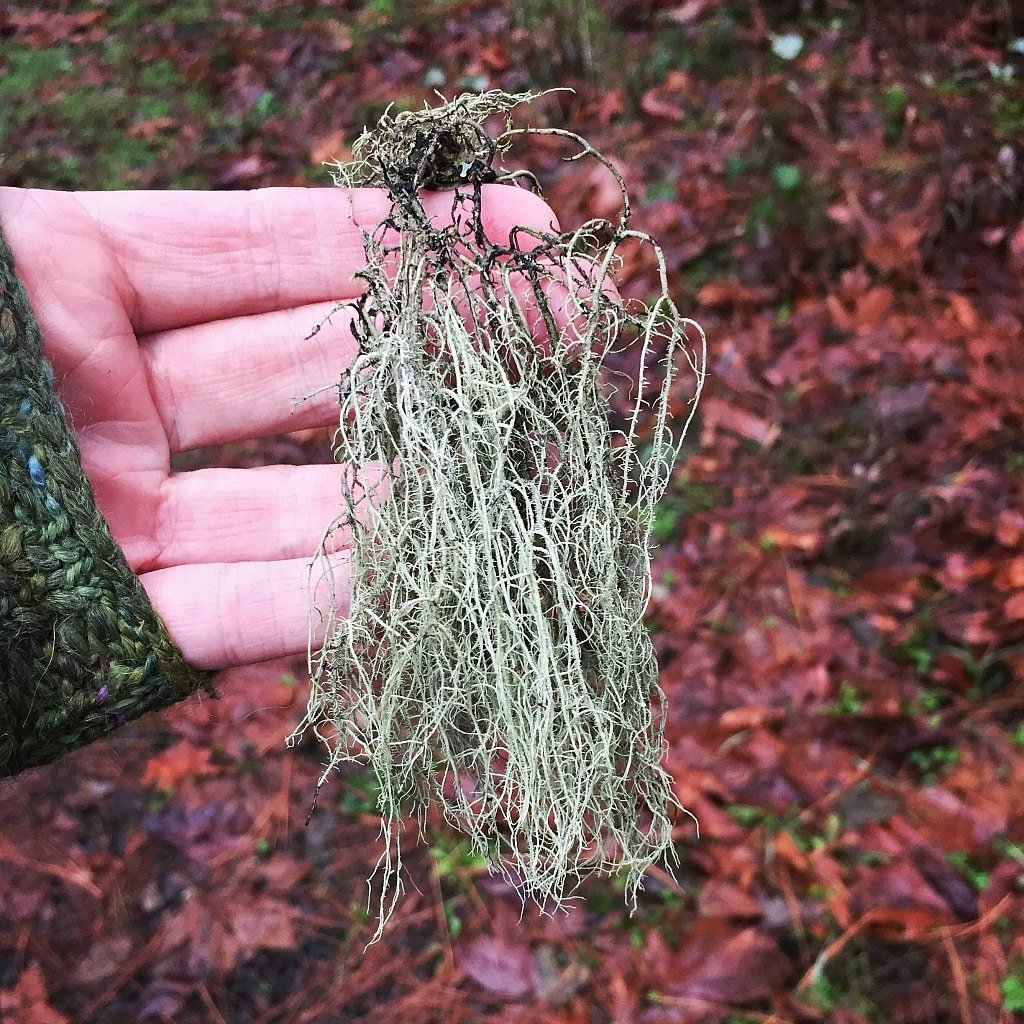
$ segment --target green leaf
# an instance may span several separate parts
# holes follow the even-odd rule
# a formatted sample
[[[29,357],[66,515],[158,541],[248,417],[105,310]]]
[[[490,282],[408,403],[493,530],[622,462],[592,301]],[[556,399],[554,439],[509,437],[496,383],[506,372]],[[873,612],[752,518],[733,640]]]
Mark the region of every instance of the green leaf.
[[[1009,1012],[1024,1012],[1024,978],[1015,973],[1004,978],[1001,986],[1003,995],[1003,1008]]]
[[[772,176],[775,184],[779,190],[786,194],[794,193],[802,185],[803,175],[799,168],[793,165],[783,164],[773,168]]]

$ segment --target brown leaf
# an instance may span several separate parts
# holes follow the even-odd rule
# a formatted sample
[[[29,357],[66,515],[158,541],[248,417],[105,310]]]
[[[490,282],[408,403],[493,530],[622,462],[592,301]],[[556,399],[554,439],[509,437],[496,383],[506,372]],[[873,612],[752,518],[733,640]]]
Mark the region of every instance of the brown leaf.
[[[892,309],[895,298],[893,290],[885,287],[876,287],[869,290],[857,299],[853,317],[854,326],[859,330],[868,330],[875,327],[883,321]]]
[[[639,995],[636,991],[634,986],[630,986],[620,969],[613,960],[611,969],[612,973],[607,985],[607,989],[609,996],[609,1009],[616,1024],[633,1024],[638,1006]]]
[[[865,36],[857,47],[853,57],[847,66],[847,73],[851,78],[867,80],[872,78],[876,74],[876,69],[871,52],[871,39]]]
[[[123,964],[131,949],[131,942],[126,935],[116,934],[98,942],[92,946],[84,960],[78,965],[75,975],[78,982],[85,985],[92,985],[114,975]]]
[[[129,133],[132,137],[139,138],[149,141],[153,140],[160,131],[178,126],[178,122],[173,117],[154,117],[137,122],[130,127]]]
[[[455,956],[460,967],[478,984],[494,995],[507,999],[520,999],[530,993],[533,987],[532,959],[527,944],[516,944],[487,935],[480,935],[459,943],[455,946]]]
[[[686,935],[678,951],[667,956],[668,975],[659,979],[663,991],[669,994],[729,1003],[743,1003],[769,998],[775,988],[783,984],[792,975],[792,965],[772,939],[754,928],[738,930],[723,920],[698,919]]]
[[[347,143],[345,131],[339,130],[317,140],[312,145],[310,151],[310,160],[315,164],[320,164],[332,161],[346,162],[352,159],[351,149]]]
[[[928,408],[929,400],[934,390],[934,384],[930,382],[919,382],[903,387],[897,387],[886,385],[879,389],[873,403],[878,418],[894,431],[905,432],[915,429],[927,421],[930,414]]]
[[[151,758],[147,764],[142,780],[143,784],[151,784],[162,790],[174,790],[184,781],[193,779],[209,772],[211,755],[209,749],[197,747],[183,739],[162,753]]]
[[[688,24],[699,18],[711,8],[717,6],[717,3],[712,3],[707,0],[688,0],[679,7],[670,10],[664,13],[668,19],[682,25]]]
[[[709,918],[725,918],[730,919],[757,918],[761,916],[761,904],[741,887],[731,882],[712,878],[706,883],[699,896],[697,907],[698,913]]]
[[[870,233],[863,246],[865,258],[882,272],[902,271],[912,269],[920,264],[921,255],[919,247],[923,232],[920,226],[906,222],[893,221]]]
[[[534,953],[532,974],[533,986],[538,997],[552,1006],[564,1006],[589,979],[589,970],[579,961],[571,956],[566,963],[565,958],[557,956],[555,947],[549,944],[541,944]]]
[[[615,178],[606,167],[597,164],[587,174],[584,185],[587,201],[586,207],[591,216],[603,218],[615,218],[622,207],[622,196]],[[614,162],[620,174],[624,172],[624,167]]]
[[[967,332],[972,334],[978,331],[981,325],[981,320],[977,310],[967,297],[959,293],[954,292],[949,294],[949,303],[961,327]]]
[[[187,949],[189,961],[198,970],[207,972],[211,967],[215,973],[221,975],[232,969],[239,960],[239,944],[234,934],[219,920],[207,901],[198,896],[192,896],[171,918],[165,918],[161,936],[161,946],[165,954],[183,946]]]
[[[231,917],[231,926],[242,954],[251,955],[260,948],[291,949],[296,943],[294,924],[295,912],[293,907],[283,901],[264,896],[253,903],[242,907]]]
[[[662,118],[674,122],[683,120],[687,114],[685,108],[676,103],[671,102],[661,97],[662,90],[654,88],[647,91],[641,99],[640,105],[643,112],[653,117]]]
[[[859,880],[850,888],[855,912],[859,915],[869,912],[892,923],[914,929],[930,924],[947,923],[948,907],[909,858],[904,857],[884,865],[858,869]],[[900,912],[915,912],[903,918]]]
[[[620,90],[608,90],[602,96],[597,106],[596,116],[598,122],[602,127],[606,127],[611,123],[612,119],[622,114],[625,109],[625,104],[623,94]]]
[[[994,582],[999,589],[1013,591],[1024,589],[1024,555],[1020,555],[1005,561],[995,577]]]
[[[711,281],[702,287],[697,294],[698,301],[707,306],[734,306],[757,305],[771,300],[777,292],[774,288],[764,287],[753,288],[735,280]]]
[[[68,1018],[54,1009],[49,1003],[44,978],[39,964],[33,961],[22,973],[13,989],[0,991],[0,1020],[5,1024],[69,1024]]]
[[[998,516],[996,530],[996,537],[1000,544],[1009,547],[1017,546],[1024,535],[1024,516],[1015,510],[1003,509]],[[1024,586],[1024,572],[1022,574],[1021,586]]]
[[[772,526],[762,532],[761,539],[763,543],[786,549],[793,549],[808,552],[813,552],[819,547],[822,539],[820,531],[808,530],[794,530],[779,526]]]
[[[265,170],[265,162],[261,154],[253,154],[235,160],[216,178],[219,185],[229,185],[241,180],[255,178]]]
[[[496,40],[479,52],[479,58],[482,64],[490,71],[499,73],[506,71],[511,62],[508,52],[502,43]]]
[[[1011,596],[1004,604],[1004,615],[1008,621],[1017,621],[1024,620],[1024,591],[1019,591]]]
[[[705,431],[711,433],[720,425],[743,438],[754,441],[767,448],[779,435],[779,426],[768,422],[740,408],[730,405],[715,396],[704,400],[703,410]]]
[[[1018,273],[1024,274],[1024,221],[1023,219],[1008,242],[1008,246],[1012,265]]]
[[[52,11],[36,10],[29,14],[12,13],[7,17],[11,26],[20,30],[21,38],[37,48],[49,47],[58,42],[67,42],[96,41],[103,38],[103,28],[98,24],[105,16],[105,11],[99,10],[68,14]]]
[[[949,862],[946,858],[924,845],[920,845],[911,850],[911,856],[918,869],[934,890],[957,916],[964,920],[976,918],[978,914],[978,901],[973,887]]]

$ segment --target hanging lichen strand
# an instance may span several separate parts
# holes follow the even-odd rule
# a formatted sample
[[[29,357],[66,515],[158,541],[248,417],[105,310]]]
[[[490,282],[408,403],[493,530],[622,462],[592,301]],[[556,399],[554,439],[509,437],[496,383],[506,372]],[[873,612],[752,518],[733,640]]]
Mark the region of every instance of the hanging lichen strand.
[[[627,898],[634,899],[646,867],[671,849],[671,811],[676,805],[663,767],[663,701],[653,649],[642,619],[648,595],[650,524],[704,379],[704,345],[699,326],[681,318],[669,295],[659,249],[660,293],[639,310],[621,300],[610,281],[618,247],[627,239],[652,240],[627,228],[628,201],[620,224],[594,220],[565,235],[518,228],[506,246],[484,236],[481,191],[487,181],[517,181],[522,173],[500,173],[496,161],[526,129],[513,129],[508,112],[534,96],[493,92],[384,118],[352,147],[357,162],[335,168],[339,187],[384,186],[394,203],[389,218],[366,236],[365,293],[354,309],[359,356],[340,380],[341,417],[334,450],[343,472],[344,511],[334,528],[352,531],[349,618],[330,622],[325,647],[310,658],[313,686],[306,721],[331,747],[330,765],[365,756],[377,777],[385,835],[378,936],[401,890],[401,814],[423,815],[431,800],[522,893],[546,902],[563,900],[586,873],[627,871]],[[452,225],[434,226],[424,210],[420,191],[454,189]],[[639,373],[609,388],[603,361],[626,345]],[[613,429],[608,398],[613,389],[630,409]],[[669,431],[669,399],[689,411],[682,429]],[[576,135],[549,129],[575,143],[574,158],[589,154],[612,167]],[[491,140],[482,126],[494,114],[505,115],[505,132]],[[688,347],[687,326],[700,337],[696,352]]]

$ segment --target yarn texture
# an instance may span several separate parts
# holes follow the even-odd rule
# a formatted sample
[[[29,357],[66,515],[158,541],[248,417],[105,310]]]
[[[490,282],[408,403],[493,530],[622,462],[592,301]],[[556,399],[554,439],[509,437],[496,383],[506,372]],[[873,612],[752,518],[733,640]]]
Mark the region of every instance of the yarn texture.
[[[42,352],[41,332],[15,268],[13,257],[0,229],[0,777],[48,763],[152,710],[167,707],[188,696],[213,676],[189,666],[170,637],[97,508],[92,490],[83,472],[78,447],[55,392],[53,371]]]

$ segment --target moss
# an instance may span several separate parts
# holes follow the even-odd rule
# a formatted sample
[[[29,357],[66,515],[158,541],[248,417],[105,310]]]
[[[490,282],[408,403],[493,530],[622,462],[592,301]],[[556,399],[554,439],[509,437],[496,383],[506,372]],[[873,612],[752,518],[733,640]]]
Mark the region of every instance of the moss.
[[[340,381],[341,417],[334,445],[344,472],[342,526],[352,530],[350,617],[329,623],[327,643],[312,659],[314,670],[307,724],[333,737],[332,766],[365,751],[380,788],[379,808],[394,841],[408,809],[423,819],[431,802],[468,838],[470,851],[540,901],[561,901],[586,874],[624,872],[626,895],[635,900],[646,867],[671,851],[673,793],[662,760],[662,701],[653,649],[642,622],[649,588],[649,545],[656,501],[665,490],[678,447],[667,424],[669,395],[687,369],[695,375],[694,404],[703,379],[704,351],[689,349],[684,322],[667,293],[660,249],[662,291],[648,309],[627,308],[606,286],[622,240],[643,237],[627,228],[628,205],[619,224],[595,224],[564,234],[519,227],[508,246],[491,242],[482,228],[482,185],[503,176],[498,165],[519,132],[507,119],[511,109],[532,96],[466,95],[438,108],[387,115],[353,145],[356,163],[336,168],[339,186],[384,185],[394,204],[384,223],[366,233],[365,293],[354,307],[359,356]],[[623,430],[611,429],[600,373],[607,354],[630,342],[638,345],[639,379],[619,390],[634,409]],[[381,928],[400,891],[401,852],[382,856]],[[422,206],[421,190],[453,189],[452,226],[436,227]],[[481,127],[493,114],[506,116],[506,131],[493,141]],[[373,465],[393,467],[386,491],[366,474]],[[384,246],[384,227],[398,231],[398,250]],[[550,130],[594,154],[577,136]],[[638,456],[643,432],[648,455]]]

